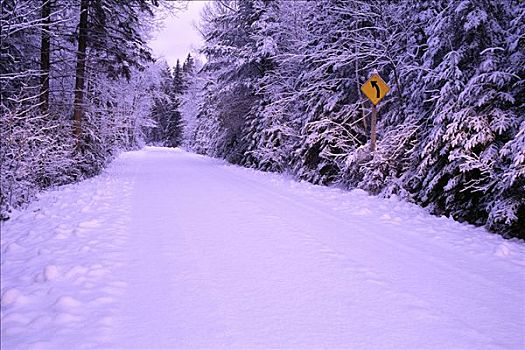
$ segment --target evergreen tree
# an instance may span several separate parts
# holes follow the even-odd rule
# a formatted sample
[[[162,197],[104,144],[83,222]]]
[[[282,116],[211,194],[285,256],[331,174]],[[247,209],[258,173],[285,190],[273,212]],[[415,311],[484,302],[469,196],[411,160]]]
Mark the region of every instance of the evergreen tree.
[[[182,82],[182,73],[180,67],[179,61],[177,61],[173,77],[169,68],[164,61],[160,70],[160,80],[158,92],[154,97],[154,102],[151,111],[151,118],[155,121],[156,126],[149,130],[147,142],[151,144],[160,145],[170,147],[178,147],[182,140],[182,126],[181,115],[179,110],[180,104],[180,100],[183,90],[181,86]]]
[[[183,64],[182,70],[185,75],[189,75],[193,74],[195,67],[195,63],[194,59],[189,52],[188,55],[186,59]]]
[[[438,212],[450,213],[457,219],[483,222],[487,216],[494,200],[499,200],[499,196],[491,193],[501,179],[502,171],[511,161],[505,158],[501,152],[504,145],[515,138],[518,132],[520,116],[516,109],[516,100],[512,91],[517,81],[517,77],[508,63],[509,54],[506,50],[507,27],[513,17],[508,8],[503,2],[484,2],[480,4],[469,1],[452,1],[452,6],[443,9],[436,17],[429,36],[429,48],[424,58],[426,63],[433,72],[427,79],[426,90],[439,92],[432,97],[433,103],[429,107],[429,117],[432,122],[425,137],[422,159],[416,174],[422,181],[418,196],[425,203],[431,204]],[[517,217],[518,206],[514,205],[507,217]]]
[[[184,74],[183,69],[181,68],[179,60],[177,60],[176,65],[173,70],[173,82],[172,95],[174,96],[179,95],[183,93],[185,89],[185,85]]]
[[[183,65],[183,67],[185,86],[185,90],[181,98],[181,103],[179,109],[181,113],[182,124],[184,125],[182,138],[184,145],[184,147],[191,148],[194,140],[197,124],[197,116],[199,107],[202,103],[204,85],[206,81],[205,77],[200,73],[201,63],[189,54],[188,55]]]
[[[214,81],[213,88],[208,90],[206,94],[213,94],[214,97],[204,98],[203,103],[209,103],[213,105],[202,105],[203,109],[209,110],[214,109],[218,112],[217,119],[218,123],[217,128],[223,131],[221,135],[221,140],[213,143],[216,147],[213,152],[233,162],[238,163],[242,162],[247,146],[243,133],[245,126],[253,116],[252,109],[258,100],[255,94],[255,83],[260,75],[259,64],[252,55],[256,43],[252,35],[254,31],[253,25],[257,20],[260,14],[253,0],[241,2],[216,2],[207,7],[204,17],[205,21],[203,28],[206,43],[203,52],[207,55],[208,61],[203,68],[203,73],[207,74],[210,79]]]
[[[166,129],[166,133],[165,137],[166,141],[166,146],[171,147],[178,147],[182,141],[183,125],[180,111],[181,99],[182,95],[186,89],[186,85],[182,68],[178,59],[173,72],[173,82],[172,89],[169,95],[170,97],[169,108],[170,112]]]
[[[232,162],[271,171],[291,171],[298,177],[317,183],[340,183],[386,196],[396,194],[430,208],[433,212],[488,226],[505,234],[524,237],[524,195],[525,154],[523,110],[524,83],[523,22],[525,6],[521,2],[459,0],[366,2],[355,0],[326,0],[314,2],[299,2],[251,0],[242,2],[222,1],[211,4],[205,12],[202,30],[205,38],[204,52],[209,59],[198,77],[203,80],[195,131],[191,133],[191,147],[201,153],[224,158]],[[359,89],[373,71],[379,72],[391,87],[390,95],[378,106],[377,147],[373,153],[369,149],[370,105]]]
[[[92,69],[100,69],[110,77],[115,78],[122,76],[130,80],[132,66],[141,69],[144,63],[151,60],[151,55],[139,31],[140,12],[145,12],[149,15],[153,15],[151,4],[157,5],[157,1],[149,2],[145,0],[135,0],[123,2],[117,0],[97,1],[81,0],[79,13],[80,15],[76,66],[75,97],[74,109],[75,133],[78,139],[81,135],[81,123],[83,112],[87,59],[92,62]],[[90,58],[87,56],[89,47]]]
[[[75,6],[67,0],[1,0],[0,65],[0,173],[0,217],[7,218],[10,208],[20,206],[32,199],[37,192],[47,187],[76,181],[98,173],[120,150],[132,149],[143,145],[144,131],[152,126],[149,116],[153,97],[156,93],[158,74],[149,68],[144,70],[149,62],[149,51],[144,40],[147,30],[143,23],[152,15],[151,8],[157,1],[77,1]],[[77,123],[71,121],[71,114],[76,114]],[[76,136],[70,131],[76,127]]]

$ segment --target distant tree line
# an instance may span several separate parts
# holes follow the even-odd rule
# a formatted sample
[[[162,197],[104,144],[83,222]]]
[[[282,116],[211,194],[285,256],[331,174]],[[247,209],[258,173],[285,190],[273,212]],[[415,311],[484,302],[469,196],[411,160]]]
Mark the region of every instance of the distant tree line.
[[[189,89],[199,102],[184,118],[194,120],[186,144],[196,152],[226,159],[230,162],[268,171],[286,172],[317,184],[335,184],[349,188],[360,188],[385,196],[397,195],[431,209],[434,213],[481,225],[507,236],[525,238],[525,25],[525,2],[509,0],[402,0],[390,1],[325,0],[314,1],[256,0],[234,1],[219,0],[209,4],[204,12],[201,28],[205,41],[203,52],[208,60]],[[377,151],[369,150],[370,104],[359,90],[374,69],[388,82],[393,90],[379,106]]]
[[[155,122],[155,127],[149,129],[145,139],[150,143],[156,145],[170,147],[177,147],[181,145],[183,138],[184,121],[182,120],[181,111],[184,102],[183,95],[187,92],[190,81],[196,70],[194,58],[189,54],[181,67],[179,59],[172,71],[166,64],[162,69],[160,73],[160,91],[162,94],[154,97],[151,115],[151,117]]]
[[[174,9],[182,4],[150,0],[1,0],[0,19],[1,30],[0,37],[0,165],[1,169],[0,188],[0,219],[7,218],[11,209],[29,201],[37,192],[50,186],[73,182],[98,173],[119,151],[138,148],[148,142],[157,142],[151,130],[158,128],[156,117],[157,100],[168,98],[169,104],[164,107],[176,109],[175,96],[163,87],[166,72],[162,63],[154,63],[145,39],[152,24],[154,9],[160,5]],[[171,145],[177,145],[176,128],[170,125]]]

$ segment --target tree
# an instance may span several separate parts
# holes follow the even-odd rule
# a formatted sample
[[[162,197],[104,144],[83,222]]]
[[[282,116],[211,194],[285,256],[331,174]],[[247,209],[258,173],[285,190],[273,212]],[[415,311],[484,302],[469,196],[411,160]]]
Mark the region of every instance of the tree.
[[[86,55],[88,34],[88,18],[89,0],[81,0],[80,7],[80,16],[79,27],[78,42],[75,85],[75,89],[74,116],[73,114],[74,122],[74,132],[78,140],[78,145],[80,145],[81,127],[82,116],[83,112],[85,79]]]
[[[141,69],[143,63],[151,60],[151,55],[139,33],[139,18],[140,12],[145,12],[149,15],[153,15],[150,4],[145,0],[136,0],[124,2],[113,0],[101,2],[95,1],[81,0],[76,70],[74,115],[75,125],[75,134],[80,138],[81,130],[80,124],[83,112],[82,108],[84,103],[84,82],[86,74],[87,47],[89,46],[93,61],[97,67],[102,67],[108,76],[114,78],[121,76],[130,79],[132,66]],[[157,1],[153,1],[153,5],[158,5]]]
[[[487,226],[504,234],[523,237],[525,154],[523,110],[524,85],[523,22],[525,6],[519,2],[474,0],[402,1],[365,2],[356,0],[327,0],[315,2],[300,2],[251,0],[242,2],[216,1],[206,8],[202,30],[205,40],[204,52],[208,59],[199,76],[202,80],[199,107],[190,144],[197,152],[224,158],[231,162],[270,171],[285,171],[315,183],[339,183],[351,188],[358,187],[383,196],[398,195],[427,207],[435,213]],[[377,150],[369,151],[369,102],[361,95],[360,88],[374,69],[387,80],[392,90],[389,96],[379,105]]]
[[[144,40],[149,26],[145,26],[151,15],[151,9],[157,1],[79,1],[80,7],[71,5],[69,0],[6,0],[1,2],[0,21],[2,29],[0,36],[0,154],[1,177],[0,182],[0,218],[8,218],[10,208],[21,206],[32,199],[37,192],[50,186],[65,184],[96,174],[122,150],[138,148],[144,144],[144,130],[151,128],[150,111],[154,96],[158,95],[159,77],[154,70],[148,68],[150,54]]]
[[[188,75],[192,74],[195,68],[195,63],[194,58],[190,55],[192,54],[188,53],[187,57],[183,64],[182,70],[185,75]]]
[[[207,79],[199,72],[203,65],[199,60],[195,60],[189,53],[183,65],[184,79],[186,83],[186,89],[181,97],[181,103],[179,109],[181,113],[182,124],[184,125],[182,140],[184,146],[191,149],[194,142],[194,138],[197,125],[196,121],[198,113],[199,107],[202,103],[204,85]]]
[[[41,72],[40,81],[41,86],[40,93],[41,114],[47,114],[49,106],[49,82],[50,60],[50,35],[51,13],[51,0],[42,0],[42,9],[41,16],[42,20],[41,39],[41,49],[40,68]]]
[[[159,86],[156,93],[153,98],[153,103],[151,111],[151,116],[155,123],[155,127],[150,130],[146,142],[153,144],[171,147],[178,147],[182,141],[183,124],[179,109],[181,102],[181,96],[184,91],[183,86],[183,77],[179,61],[177,61],[173,76],[165,61],[158,63],[159,69]]]
[[[183,93],[185,89],[185,86],[184,73],[179,60],[176,60],[176,65],[173,70],[173,80],[172,95],[174,96],[179,95]]]

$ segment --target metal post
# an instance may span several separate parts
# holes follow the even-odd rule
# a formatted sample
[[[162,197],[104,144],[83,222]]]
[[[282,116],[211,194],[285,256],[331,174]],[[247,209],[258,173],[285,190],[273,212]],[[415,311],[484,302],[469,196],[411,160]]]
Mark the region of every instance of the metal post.
[[[376,105],[372,104],[371,126],[371,135],[370,152],[374,152],[376,148],[376,130],[377,116],[377,112]]]

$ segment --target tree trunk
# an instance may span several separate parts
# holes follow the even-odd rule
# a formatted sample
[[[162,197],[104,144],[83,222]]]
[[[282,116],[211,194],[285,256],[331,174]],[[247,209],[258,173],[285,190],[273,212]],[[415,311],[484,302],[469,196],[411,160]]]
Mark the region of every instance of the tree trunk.
[[[49,34],[51,19],[50,17],[51,13],[51,0],[43,0],[41,16],[42,20],[41,48],[40,71],[41,69],[40,80],[41,85],[40,90],[40,108],[42,114],[47,114],[49,106],[49,83],[50,61],[50,32]]]
[[[77,146],[80,145],[81,135],[81,124],[83,112],[85,77],[86,54],[88,29],[88,14],[89,0],[81,0],[80,9],[80,18],[79,27],[78,46],[76,68],[76,75],[74,97],[74,113],[73,117],[74,121],[74,133],[77,138]]]

